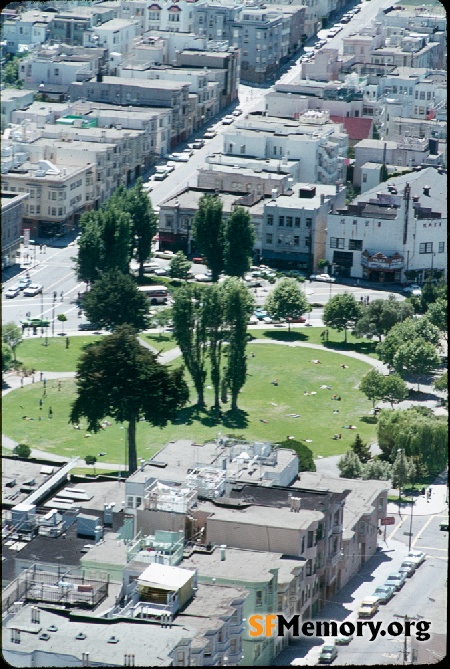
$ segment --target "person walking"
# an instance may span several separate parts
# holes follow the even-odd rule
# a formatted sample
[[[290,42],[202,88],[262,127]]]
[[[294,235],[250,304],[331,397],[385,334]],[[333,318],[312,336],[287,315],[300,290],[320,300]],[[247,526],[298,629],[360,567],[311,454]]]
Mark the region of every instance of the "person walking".
[[[48,416],[51,420],[53,416],[53,411],[51,406],[49,407]]]

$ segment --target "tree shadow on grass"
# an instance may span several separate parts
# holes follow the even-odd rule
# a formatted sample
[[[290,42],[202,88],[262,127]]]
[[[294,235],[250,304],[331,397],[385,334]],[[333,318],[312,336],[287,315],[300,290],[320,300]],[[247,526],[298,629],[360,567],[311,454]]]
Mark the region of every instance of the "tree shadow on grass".
[[[356,342],[335,342],[329,341],[324,343],[324,348],[326,348],[337,351],[354,351],[359,353],[368,355],[375,353],[377,344],[378,343],[370,341]]]
[[[220,412],[213,408],[209,409],[200,407],[193,405],[179,410],[176,417],[172,422],[175,425],[185,424],[190,425],[195,422],[199,422],[206,427],[212,427],[222,425],[227,428],[246,428],[248,424],[247,412],[240,410],[230,410],[226,412]]]
[[[376,424],[377,422],[377,416],[373,415],[369,415],[371,416],[364,416],[360,418],[361,422],[363,422],[367,424]]]
[[[248,414],[246,411],[239,409],[235,410],[229,410],[223,415],[222,422],[223,426],[228,428],[235,429],[239,428],[242,429],[248,427]]]
[[[267,330],[262,332],[265,337],[272,340],[286,342],[307,341],[309,340],[309,336],[300,332],[276,331],[271,330]],[[251,340],[248,341],[251,343]]]

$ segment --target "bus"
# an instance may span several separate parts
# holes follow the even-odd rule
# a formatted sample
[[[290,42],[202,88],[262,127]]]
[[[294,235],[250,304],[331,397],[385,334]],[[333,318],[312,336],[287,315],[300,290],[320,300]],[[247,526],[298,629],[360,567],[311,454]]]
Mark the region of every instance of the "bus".
[[[161,304],[167,304],[168,298],[168,291],[166,286],[162,285],[150,285],[148,286],[140,286],[139,290],[145,294],[152,305]]]

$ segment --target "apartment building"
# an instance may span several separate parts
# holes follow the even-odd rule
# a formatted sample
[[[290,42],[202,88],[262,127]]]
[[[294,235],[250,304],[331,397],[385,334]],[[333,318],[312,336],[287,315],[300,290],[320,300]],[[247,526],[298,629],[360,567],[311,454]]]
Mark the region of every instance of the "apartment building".
[[[16,255],[20,248],[20,238],[23,228],[23,219],[26,203],[28,199],[28,194],[10,191],[6,188],[7,184],[2,181],[1,200],[1,220],[2,264],[2,270],[16,263]]]
[[[58,13],[55,15],[50,28],[50,38],[56,42],[74,46],[82,46],[84,42],[84,35],[86,31],[94,27],[99,26],[114,18],[114,11],[105,5],[108,3],[95,4],[89,3],[91,6],[79,6],[66,9],[60,8],[61,3],[58,2]]]
[[[101,77],[101,81],[95,80],[72,83],[68,89],[72,101],[83,99],[88,101],[121,105],[131,105],[141,107],[156,107],[171,108],[172,120],[171,148],[188,137],[189,117],[189,83],[159,80],[134,80],[128,82],[118,77],[108,77]]]
[[[225,48],[219,43],[209,42],[206,48],[185,48],[178,51],[176,55],[176,66],[180,67],[197,69],[198,68],[207,68],[207,77],[209,82],[217,82],[219,85],[219,109],[223,109],[238,99],[238,93],[240,77],[240,50],[232,46]]]
[[[326,258],[333,267],[334,272],[341,276],[350,276],[380,283],[398,283],[406,281],[406,272],[415,272],[416,280],[420,282],[437,272],[445,278],[447,273],[447,177],[443,170],[430,167],[411,172],[398,177],[394,177],[359,196],[350,205],[328,215],[328,226]]]
[[[62,86],[67,86],[75,81],[86,81],[95,76],[106,59],[105,49],[90,49],[79,47],[75,48],[71,47],[67,49],[60,45],[56,47],[43,47],[31,56],[21,60],[19,68],[19,76],[26,87],[40,91],[40,84],[54,84]]]
[[[102,47],[108,49],[109,54],[117,52],[125,55],[132,49],[136,38],[141,35],[141,23],[137,20],[115,18],[87,30],[83,33],[83,46],[88,47]]]
[[[205,37],[209,40],[225,40],[232,43],[233,33],[232,25],[239,20],[242,11],[245,7],[244,2],[235,2],[235,0],[200,0],[193,6],[194,20],[193,31],[197,34]]]
[[[12,119],[12,113],[17,110],[25,107],[33,103],[34,95],[32,91],[22,90],[11,88],[6,88],[1,91],[1,131],[3,132]]]
[[[23,12],[5,20],[2,26],[3,39],[6,43],[4,49],[9,53],[16,54],[23,47],[33,47],[46,42],[50,35],[50,29],[55,16],[54,12],[41,11],[38,8]]]
[[[337,180],[345,181],[344,161],[347,155],[348,137],[341,125],[332,124],[329,119],[329,112],[309,110],[299,116],[297,121],[283,120],[273,117],[250,114],[246,120],[239,121],[223,133],[223,154],[228,155],[238,155],[258,158],[300,160],[300,181],[310,183],[335,184]]]

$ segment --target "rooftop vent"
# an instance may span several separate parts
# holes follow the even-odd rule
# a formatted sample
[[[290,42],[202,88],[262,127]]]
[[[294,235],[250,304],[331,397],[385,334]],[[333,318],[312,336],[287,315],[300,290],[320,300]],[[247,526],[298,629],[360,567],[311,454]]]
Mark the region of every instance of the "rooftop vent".
[[[426,196],[430,196],[430,186],[427,185],[423,187],[423,194]]]

